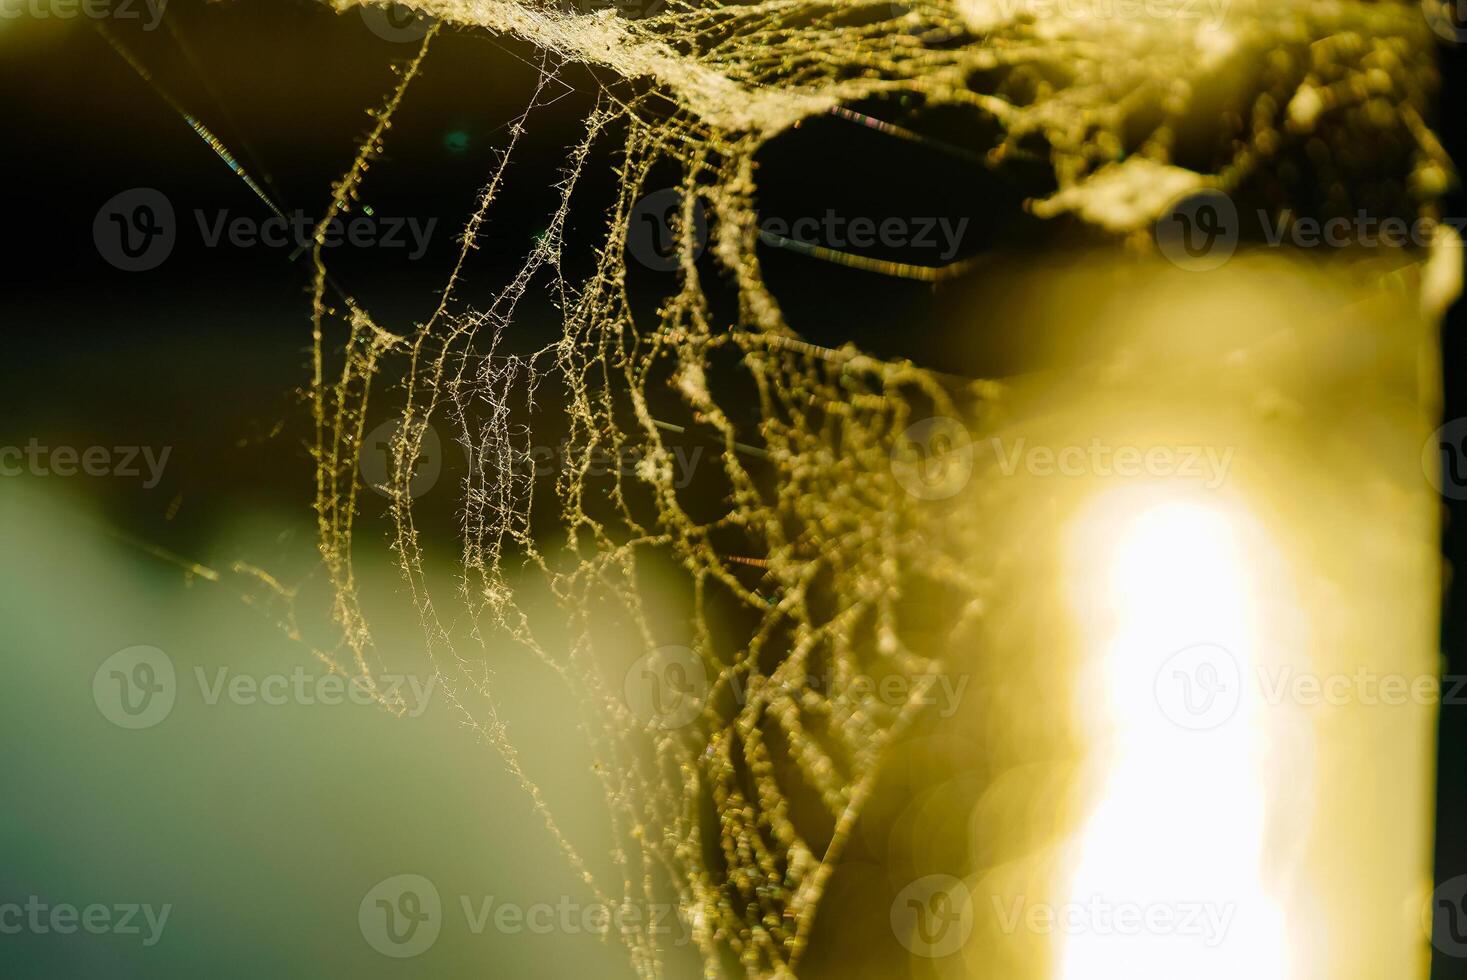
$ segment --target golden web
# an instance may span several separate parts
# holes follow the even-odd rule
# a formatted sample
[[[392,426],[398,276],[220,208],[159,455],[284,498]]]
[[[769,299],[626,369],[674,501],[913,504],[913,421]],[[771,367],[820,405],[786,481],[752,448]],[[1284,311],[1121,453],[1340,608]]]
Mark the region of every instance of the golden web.
[[[330,217],[349,209],[440,29],[512,34],[544,51],[542,92],[563,64],[587,63],[612,73],[561,173],[559,206],[521,268],[486,305],[470,308],[454,295],[539,95],[519,121],[464,230],[462,256],[432,318],[403,330],[380,325],[356,301],[332,294],[320,244],[316,247],[314,393],[319,534],[344,640],[338,668],[370,677],[378,655],[353,573],[353,527],[361,489],[356,466],[372,399],[390,376],[405,389],[389,484],[393,547],[449,696],[514,771],[571,861],[602,902],[645,905],[670,888],[711,974],[791,975],[806,949],[822,894],[890,744],[920,706],[886,701],[852,678],[935,673],[953,649],[976,646],[987,584],[981,490],[960,507],[911,506],[891,459],[902,431],[934,414],[973,422],[1001,407],[1003,386],[801,341],[763,281],[757,256],[756,151],[803,120],[879,96],[915,96],[925,107],[970,106],[1001,124],[989,164],[1042,147],[1059,190],[1029,207],[1042,218],[1067,213],[1138,243],[1169,202],[1192,188],[1232,189],[1272,163],[1287,140],[1342,133],[1411,145],[1413,198],[1428,203],[1447,183],[1448,163],[1419,115],[1434,82],[1428,29],[1416,3],[1233,2],[1222,21],[1025,15],[1018,1],[680,3],[637,20],[516,0],[421,0],[436,22],[341,184]],[[508,635],[549,664],[582,709],[614,826],[610,876],[566,840],[494,709],[493,650]],[[596,616],[618,609],[645,652],[674,641],[691,649],[712,681],[696,723],[664,729],[629,710]],[[458,500],[459,582],[449,595],[430,589],[411,484],[429,424],[453,434],[472,464]],[[653,318],[634,319],[625,286],[629,215],[659,167],[680,173],[679,275]],[[621,186],[589,279],[570,282],[561,269],[564,235],[578,181],[593,150],[616,139]],[[569,457],[552,494],[537,493],[527,410],[552,387]],[[561,337],[530,356],[500,352],[521,300],[532,288],[560,297]],[[1198,113],[1198,92],[1236,133],[1201,170],[1173,165],[1178,124]],[[685,578],[692,611],[685,636],[670,638],[649,605],[646,568],[654,561]],[[709,446],[719,491],[679,488],[668,437],[695,434]],[[568,643],[544,640],[518,590],[526,569],[544,577],[570,627]],[[700,277],[695,207],[706,208],[715,264],[737,294],[736,312],[718,313]],[[661,975],[659,938],[644,927],[624,934],[639,975]],[[874,272],[937,280],[942,270],[867,261]],[[634,471],[591,476],[605,456],[639,460]],[[557,535],[535,534],[533,516],[554,510]]]

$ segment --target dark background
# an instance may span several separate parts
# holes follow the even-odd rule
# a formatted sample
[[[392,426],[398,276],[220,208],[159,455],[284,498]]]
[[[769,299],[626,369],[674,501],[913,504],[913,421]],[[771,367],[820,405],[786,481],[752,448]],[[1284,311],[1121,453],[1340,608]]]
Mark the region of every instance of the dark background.
[[[1467,744],[1467,705],[1457,703],[1443,707],[1440,726],[1436,881],[1443,881],[1467,871],[1467,756],[1462,750]],[[1449,674],[1467,674],[1467,577],[1450,572],[1467,566],[1467,500],[1446,500],[1447,518],[1443,545],[1449,565],[1443,628],[1443,651]],[[1451,420],[1467,415],[1467,307],[1459,300],[1447,318],[1442,335],[1445,392],[1444,417]],[[1442,47],[1443,90],[1442,135],[1446,148],[1459,166],[1467,157],[1467,116],[1452,108],[1467,91],[1467,52],[1462,45]],[[1444,978],[1467,977],[1467,960],[1436,956],[1433,977]],[[1448,214],[1467,215],[1467,198],[1459,185],[1448,201]]]
[[[159,93],[204,121],[285,208],[319,215],[372,121],[363,110],[378,106],[416,46],[381,39],[354,13],[339,16],[309,0],[208,4],[174,1],[166,16],[171,29],[144,33],[128,22],[111,25],[116,36],[154,76],[150,86],[88,24],[0,21],[0,114],[7,136],[0,181],[7,202],[0,273],[0,444],[18,445],[37,435],[54,444],[175,446],[163,484],[152,491],[100,481],[89,488],[111,523],[140,538],[205,560],[215,530],[238,505],[308,509],[311,483],[302,388],[309,368],[308,258],[273,248],[205,247],[192,211],[265,219],[269,213]],[[428,254],[412,262],[400,251],[346,248],[330,258],[334,277],[386,323],[402,326],[430,313],[456,250],[455,236],[536,80],[539,53],[508,40],[447,33],[413,89],[363,198],[381,215],[438,218]],[[767,213],[949,214],[971,218],[964,255],[1000,248],[1046,247],[1081,233],[1067,226],[1035,227],[1018,202],[1044,188],[1044,175],[1020,169],[997,178],[964,158],[906,144],[850,123],[821,119],[766,151],[761,176]],[[823,344],[846,342],[961,373],[996,374],[1012,368],[1000,336],[981,336],[954,354],[935,325],[962,295],[962,283],[940,290],[765,250],[769,283],[795,322]],[[561,101],[536,113],[471,273],[467,297],[517,268],[554,203],[551,184],[595,88],[594,72],[571,69]],[[92,219],[111,196],[140,185],[164,191],[178,214],[178,245],[164,264],[146,273],[121,272],[98,256]],[[1466,873],[1467,706],[1456,704],[1442,710],[1437,881]],[[1467,161],[1467,124],[1453,103],[1466,89],[1467,51],[1442,44],[1444,105],[1439,128],[1454,159]],[[1447,419],[1467,416],[1467,315],[1459,303],[1443,333]],[[1467,581],[1449,577],[1442,643],[1449,673],[1467,673]],[[541,290],[526,300],[516,342],[535,347],[554,336],[555,312]],[[1446,501],[1445,553],[1453,567],[1467,559],[1467,500]],[[928,128],[981,146],[983,133],[969,118],[931,118]],[[603,154],[584,177],[587,198],[611,194],[613,159]],[[602,229],[600,208],[579,209],[569,244],[591,244]],[[1467,960],[1438,956],[1435,978],[1467,977]],[[656,273],[634,268],[632,288],[656,291]],[[1448,215],[1467,215],[1460,187],[1449,200]]]

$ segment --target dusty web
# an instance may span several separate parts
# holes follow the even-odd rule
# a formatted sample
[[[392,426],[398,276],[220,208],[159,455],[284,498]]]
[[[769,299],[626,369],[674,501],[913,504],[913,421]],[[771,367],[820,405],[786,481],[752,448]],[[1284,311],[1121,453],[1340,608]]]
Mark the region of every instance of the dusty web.
[[[421,0],[435,22],[335,195],[332,214],[350,210],[408,89],[442,30],[512,34],[543,52],[542,89],[517,123],[465,229],[459,265],[427,322],[391,328],[331,289],[320,243],[316,247],[314,397],[319,535],[343,637],[340,669],[371,677],[379,658],[352,567],[358,452],[387,376],[405,392],[389,483],[393,549],[446,687],[473,727],[499,750],[575,866],[602,901],[646,903],[670,889],[712,975],[793,975],[807,946],[822,894],[892,741],[919,708],[915,700],[893,703],[853,678],[937,672],[954,649],[975,646],[987,588],[981,482],[949,506],[914,500],[902,483],[902,432],[928,416],[963,418],[977,432],[1002,404],[1003,386],[804,342],[785,320],[757,259],[756,151],[803,120],[888,95],[975,109],[997,121],[1004,135],[987,153],[993,167],[1020,153],[1049,162],[1058,192],[1029,206],[1041,218],[1065,214],[1139,243],[1167,204],[1189,188],[1232,189],[1271,169],[1288,145],[1374,138],[1406,147],[1413,199],[1426,209],[1450,170],[1420,115],[1433,83],[1427,27],[1416,3],[1235,1],[1215,18],[1116,16],[1103,3],[1047,5],[1038,17],[1020,0],[691,3],[675,0],[644,18],[516,0]],[[493,705],[514,694],[497,688],[492,670],[510,637],[555,670],[583,712],[612,819],[611,875],[563,835]],[[520,269],[487,304],[470,307],[455,297],[461,271],[486,230],[516,147],[556,72],[576,62],[610,75],[560,176],[560,203]],[[429,424],[453,434],[471,460],[458,503],[457,590],[432,589],[411,484]],[[679,274],[654,316],[636,315],[626,289],[628,220],[658,167],[680,173]],[[666,727],[629,708],[623,689],[627,645],[602,632],[606,609],[626,623],[634,653],[686,646],[709,681],[693,723]],[[621,185],[590,277],[574,282],[561,270],[567,223],[588,156],[616,139]],[[562,335],[533,355],[506,353],[521,301],[532,289],[558,298]],[[551,494],[532,478],[533,419],[559,414],[570,460]],[[649,568],[674,569],[689,598],[683,633],[672,636],[648,597]],[[518,592],[526,574],[541,575],[562,610],[570,641],[548,641]],[[695,207],[706,209],[716,267],[738,298],[731,314],[711,301],[696,237]],[[696,495],[675,480],[671,437],[702,439],[712,452]],[[635,928],[624,936],[639,975],[660,976],[664,962],[655,934]],[[938,270],[878,263],[875,272],[936,280]],[[1176,153],[1200,113],[1212,138]],[[632,471],[597,469],[606,455],[638,460]],[[549,511],[556,533],[538,532],[535,517]]]

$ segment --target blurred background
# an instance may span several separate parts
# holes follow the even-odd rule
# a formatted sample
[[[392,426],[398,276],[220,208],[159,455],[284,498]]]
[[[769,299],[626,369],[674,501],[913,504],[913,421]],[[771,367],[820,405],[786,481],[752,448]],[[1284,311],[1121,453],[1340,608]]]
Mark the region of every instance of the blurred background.
[[[585,928],[475,928],[459,904],[565,907],[578,923],[588,899],[515,782],[433,691],[413,622],[382,624],[402,645],[386,668],[427,692],[419,712],[398,719],[369,704],[320,704],[319,666],[278,628],[280,606],[248,603],[207,573],[246,561],[311,594],[317,579],[308,448],[309,258],[293,246],[231,241],[230,222],[268,219],[270,210],[184,118],[200,119],[286,214],[320,215],[415,44],[388,22],[302,0],[170,3],[162,19],[138,0],[135,17],[0,17],[0,114],[10,135],[0,167],[8,202],[0,277],[0,447],[104,447],[92,474],[0,477],[0,732],[11,747],[0,810],[0,901],[172,907],[156,944],[143,910],[132,916],[141,932],[0,935],[0,974],[7,976],[308,976],[632,975],[620,945]],[[537,84],[541,54],[510,39],[448,32],[409,97],[362,199],[379,220],[361,243],[345,243],[330,255],[332,276],[387,324],[402,327],[430,314],[456,254],[458,232]],[[1002,256],[1090,243],[1085,229],[1027,217],[1020,202],[1049,186],[1041,168],[993,171],[832,118],[776,142],[761,159],[761,208],[768,214],[931,214],[966,219],[955,257]],[[1004,376],[1028,366],[998,325],[973,330],[970,312],[987,295],[977,279],[935,289],[770,249],[760,255],[792,322],[822,344],[846,343],[961,374]],[[463,294],[471,301],[518,268],[555,204],[554,181],[599,83],[592,70],[568,69],[556,103],[533,116]],[[404,873],[428,878],[453,910],[429,958],[395,961],[365,942],[358,909],[379,882]],[[573,713],[541,670],[509,657],[501,668],[519,741],[541,772],[584,772]],[[114,655],[140,647],[162,651],[176,675],[177,695],[165,719],[130,730],[101,712],[93,684]],[[1436,880],[1466,874],[1467,706],[1442,709]],[[111,202],[157,204],[137,189],[154,189],[174,212],[176,236],[165,256],[114,254],[98,230]],[[1444,328],[1445,418],[1467,417],[1467,319],[1458,307]],[[1467,673],[1467,583],[1448,578],[1442,646],[1448,673]],[[362,519],[367,587],[388,594],[398,586],[381,544],[386,498],[368,500]],[[602,813],[595,785],[569,778],[545,788],[573,832],[593,827]],[[510,344],[536,349],[559,329],[548,295],[529,297]],[[984,123],[958,113],[923,118],[924,131],[960,145],[983,146]],[[1467,557],[1467,499],[1446,499],[1446,559]],[[271,705],[250,683],[301,676],[311,695]],[[568,251],[594,243],[605,226],[599,207],[574,214]],[[1463,46],[1440,44],[1447,99],[1465,90]],[[615,184],[609,157],[586,170],[586,197],[610,200]],[[634,298],[656,297],[668,273],[637,265],[628,284]],[[1463,115],[1442,113],[1443,140],[1456,160],[1467,159]],[[1467,959],[1437,954],[1435,978],[1467,977]],[[934,265],[951,256],[877,251],[874,256]],[[126,677],[157,660],[145,652],[115,663]],[[425,505],[451,507],[450,480]],[[1446,213],[1467,217],[1459,190]]]

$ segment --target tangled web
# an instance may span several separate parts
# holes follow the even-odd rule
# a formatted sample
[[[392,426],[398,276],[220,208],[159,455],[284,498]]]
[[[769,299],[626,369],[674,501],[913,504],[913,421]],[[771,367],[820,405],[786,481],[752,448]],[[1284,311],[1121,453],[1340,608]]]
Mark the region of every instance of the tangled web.
[[[1003,386],[801,340],[760,276],[755,153],[803,120],[889,97],[980,111],[1000,126],[989,166],[1021,153],[1048,161],[1057,191],[1027,206],[1043,219],[1066,214],[1144,248],[1148,227],[1180,193],[1258,184],[1281,207],[1302,156],[1325,187],[1333,164],[1363,145],[1399,156],[1412,209],[1428,213],[1451,170],[1420,114],[1434,86],[1430,31],[1416,2],[1234,0],[1222,21],[1077,12],[1064,4],[1037,18],[1021,0],[763,0],[741,3],[674,0],[645,18],[579,11],[536,0],[417,0],[434,23],[335,194],[329,218],[350,209],[406,92],[442,30],[511,34],[544,52],[542,81],[465,225],[458,265],[427,322],[390,330],[353,299],[332,294],[319,240],[315,252],[313,396],[320,547],[334,588],[341,668],[370,678],[378,658],[353,569],[353,528],[361,488],[356,466],[372,396],[392,377],[405,395],[388,478],[393,547],[446,688],[474,728],[497,748],[590,888],[606,903],[644,903],[671,889],[711,975],[793,976],[807,947],[822,894],[890,746],[920,707],[914,699],[893,703],[854,678],[933,674],[958,650],[977,647],[990,575],[982,473],[953,500],[922,500],[908,493],[903,433],[923,418],[954,417],[976,432],[1003,406]],[[566,839],[494,708],[493,655],[507,635],[544,660],[582,706],[612,820],[611,877]],[[559,205],[520,268],[487,304],[469,308],[454,292],[503,186],[507,166],[546,85],[569,63],[611,72],[561,174]],[[424,566],[425,537],[410,487],[430,424],[451,431],[471,462],[461,487],[457,594],[434,594]],[[679,173],[678,273],[654,316],[635,315],[626,287],[629,216],[659,167]],[[708,681],[692,723],[672,726],[633,710],[623,692],[626,646],[604,632],[607,609],[626,626],[634,654],[685,646]],[[592,148],[618,139],[620,188],[589,278],[572,282],[561,266],[572,199]],[[533,287],[554,296],[564,321],[560,337],[534,354],[505,352],[519,303]],[[569,461],[551,495],[535,492],[532,421],[542,401],[562,411]],[[673,635],[647,599],[651,568],[676,572],[689,599],[684,635]],[[569,641],[547,641],[519,592],[527,575],[542,575],[569,625]],[[703,439],[712,456],[695,495],[676,482],[670,436]],[[733,310],[712,301],[694,209],[706,209],[714,267],[738,299]],[[649,929],[624,934],[637,973],[661,976],[665,959]],[[937,280],[942,270],[887,263],[875,272]],[[606,457],[638,460],[632,471],[596,467]],[[549,511],[556,533],[538,533],[536,519]]]

